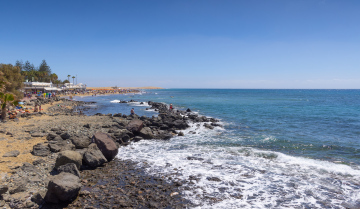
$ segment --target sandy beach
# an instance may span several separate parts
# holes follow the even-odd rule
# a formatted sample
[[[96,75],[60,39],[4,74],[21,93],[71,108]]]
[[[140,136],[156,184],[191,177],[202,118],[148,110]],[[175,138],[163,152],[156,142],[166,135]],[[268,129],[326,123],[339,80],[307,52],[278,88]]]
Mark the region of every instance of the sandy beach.
[[[11,176],[12,169],[23,164],[24,162],[31,163],[38,158],[30,153],[32,149],[35,144],[41,143],[46,141],[46,136],[42,137],[31,138],[31,134],[25,131],[29,128],[34,126],[34,124],[40,124],[53,121],[51,117],[47,115],[40,116],[29,119],[21,118],[20,117],[18,121],[8,120],[5,124],[1,124],[0,130],[6,130],[6,133],[1,133],[0,138],[1,141],[0,146],[0,171],[3,173],[0,175],[4,175],[4,172]],[[3,154],[17,150],[21,153],[16,157],[3,157]],[[47,104],[42,106],[43,112],[47,112],[49,107],[52,105]],[[54,102],[53,105],[56,105],[61,102]],[[31,106],[24,106],[30,108],[34,108]],[[26,139],[27,137],[32,139],[30,140]]]

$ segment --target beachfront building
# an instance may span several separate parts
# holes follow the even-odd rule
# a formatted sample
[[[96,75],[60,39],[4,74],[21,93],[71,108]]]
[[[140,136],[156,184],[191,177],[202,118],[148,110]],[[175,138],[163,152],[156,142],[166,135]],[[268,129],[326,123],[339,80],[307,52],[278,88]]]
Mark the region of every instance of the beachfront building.
[[[43,82],[24,82],[24,86],[23,88],[24,92],[29,93],[36,94],[40,93],[53,92],[58,92],[64,90],[61,88],[57,88],[59,87],[55,86],[50,82],[51,83]]]
[[[67,90],[86,90],[86,84],[84,84],[80,83],[75,85],[72,83],[65,83],[64,86],[64,88],[62,89]]]

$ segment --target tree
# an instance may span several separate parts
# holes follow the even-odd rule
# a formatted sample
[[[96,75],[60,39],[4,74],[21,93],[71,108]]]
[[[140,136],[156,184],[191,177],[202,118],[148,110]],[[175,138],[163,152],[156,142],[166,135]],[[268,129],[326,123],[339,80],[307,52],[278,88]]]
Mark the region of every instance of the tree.
[[[5,85],[9,82],[6,81],[4,75],[3,77],[4,73],[0,71],[0,92],[4,92],[5,90]]]
[[[70,83],[69,80],[64,80],[63,83],[65,84],[66,83]]]
[[[15,66],[20,68],[21,72],[24,68],[24,65],[22,61],[17,60]]]
[[[73,85],[74,87],[74,82],[75,76],[71,77],[73,78]]]
[[[42,60],[42,62],[39,67],[39,70],[37,71],[42,72],[46,72],[49,76],[51,74],[51,70],[49,66],[47,64],[45,60]]]
[[[15,101],[15,98],[13,94],[9,93],[4,93],[0,92],[1,109],[1,118],[3,122],[6,118],[6,109],[7,105],[17,105],[18,103],[18,101]]]
[[[23,70],[26,71],[30,71],[35,70],[35,68],[33,64],[32,64],[28,61],[26,61],[24,67],[23,65]]]
[[[67,80],[70,81],[70,79],[69,79],[71,76],[72,75],[67,75],[68,79]],[[70,83],[70,82],[69,81],[69,83]]]
[[[58,78],[57,74],[53,73],[50,75],[50,79],[52,83],[53,82],[54,83]]]
[[[0,64],[0,72],[2,72],[3,76],[1,76],[4,83],[4,89],[2,92],[15,94],[16,97],[21,99],[23,95],[20,91],[17,91],[23,87],[23,82],[24,78],[21,74],[19,67],[14,66],[10,64]]]

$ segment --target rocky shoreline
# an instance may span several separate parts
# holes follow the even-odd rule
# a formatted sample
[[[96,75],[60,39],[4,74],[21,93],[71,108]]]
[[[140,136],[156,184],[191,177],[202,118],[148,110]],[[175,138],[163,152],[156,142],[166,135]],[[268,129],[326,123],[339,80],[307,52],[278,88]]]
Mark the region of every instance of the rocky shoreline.
[[[11,122],[6,123],[6,127],[1,129],[0,133],[12,133],[17,140],[30,140],[37,137],[46,137],[46,141],[33,146],[32,154],[38,157],[32,164],[28,163],[13,168],[11,176],[3,176],[0,188],[0,207],[11,208],[114,208],[122,207],[129,208],[184,208],[189,207],[191,203],[181,198],[181,188],[182,182],[168,182],[163,179],[145,174],[143,169],[137,167],[135,162],[125,161],[115,158],[119,147],[143,140],[167,140],[176,135],[181,136],[185,135],[180,131],[189,127],[188,123],[208,122],[205,127],[211,129],[219,125],[217,119],[209,118],[192,113],[189,109],[185,111],[170,111],[167,105],[149,101],[148,104],[160,114],[156,117],[148,117],[135,115],[114,114],[86,116],[81,114],[85,110],[84,102],[60,99],[57,104],[50,107],[46,113],[27,114],[20,116],[29,120],[33,117],[49,117],[49,119],[32,124],[21,131],[31,136],[16,137],[21,134],[11,130]],[[29,102],[40,104],[45,104],[55,102],[44,98]],[[62,192],[57,192],[60,187]]]

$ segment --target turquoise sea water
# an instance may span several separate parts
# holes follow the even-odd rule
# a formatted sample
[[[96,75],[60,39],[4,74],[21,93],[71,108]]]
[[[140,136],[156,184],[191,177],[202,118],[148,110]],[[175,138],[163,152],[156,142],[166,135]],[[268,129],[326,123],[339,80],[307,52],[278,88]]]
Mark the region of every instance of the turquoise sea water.
[[[171,104],[178,109],[190,109],[202,115],[219,118],[224,127],[210,130],[194,125],[190,129],[198,134],[189,134],[182,138],[176,137],[167,142],[144,141],[120,149],[122,158],[131,159],[151,166],[147,172],[157,175],[172,175],[171,179],[176,178],[190,181],[188,186],[196,188],[196,192],[188,191],[183,194],[200,207],[211,208],[236,208],[240,206],[247,208],[285,208],[289,207],[312,208],[343,208],[348,204],[356,205],[360,198],[360,187],[358,183],[360,178],[360,90],[273,90],[197,89],[166,89],[162,90],[148,90],[141,94],[117,95],[75,98],[79,100],[98,102],[87,114],[102,113],[129,113],[133,106],[137,114],[151,116],[157,113],[146,110],[147,106],[138,103],[124,104],[114,103],[118,100],[155,101]],[[199,157],[200,161],[188,161],[187,156]],[[207,196],[220,199],[218,202],[207,200]],[[208,177],[218,177],[220,182],[210,181]],[[191,177],[196,175],[198,179],[193,182]],[[199,195],[200,202],[193,196]]]

